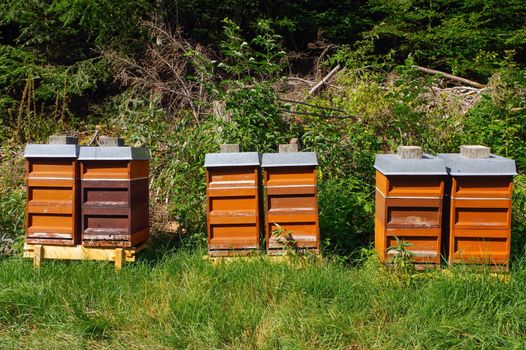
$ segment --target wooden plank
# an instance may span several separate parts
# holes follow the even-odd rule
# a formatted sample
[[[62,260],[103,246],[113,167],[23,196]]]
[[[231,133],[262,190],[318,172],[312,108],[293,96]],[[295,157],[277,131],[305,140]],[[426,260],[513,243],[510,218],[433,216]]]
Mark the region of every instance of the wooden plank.
[[[117,271],[121,271],[123,266],[123,262],[125,261],[126,257],[124,250],[121,248],[117,248],[114,253],[115,269]]]
[[[40,268],[43,255],[43,246],[41,245],[35,245],[33,249],[33,264],[34,268]]]
[[[128,248],[118,248],[86,247],[81,245],[71,246],[34,245],[28,244],[24,244],[24,257],[34,259],[35,265],[38,261],[38,266],[40,266],[41,261],[45,259],[70,260],[97,260],[116,261],[116,250],[122,251],[122,254],[117,257],[124,262],[134,262],[136,259],[136,254],[144,248],[145,244],[136,247]]]

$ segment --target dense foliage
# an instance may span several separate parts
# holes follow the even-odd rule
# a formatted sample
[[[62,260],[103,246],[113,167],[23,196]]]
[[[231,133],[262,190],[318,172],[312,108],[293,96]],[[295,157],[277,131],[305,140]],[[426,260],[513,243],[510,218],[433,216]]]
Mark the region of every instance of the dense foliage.
[[[478,0],[432,2],[416,1],[279,1],[147,1],[143,0],[94,2],[85,0],[9,1],[0,4],[0,171],[0,222],[5,237],[15,249],[23,233],[23,164],[20,156],[25,142],[43,142],[52,133],[76,133],[84,144],[96,133],[122,136],[132,145],[146,145],[152,149],[151,213],[156,233],[175,228],[179,235],[192,237],[191,242],[202,242],[205,227],[203,154],[216,151],[218,142],[238,142],[246,151],[271,151],[294,136],[300,140],[304,149],[319,153],[320,210],[322,234],[327,252],[336,252],[347,258],[370,244],[373,231],[374,195],[374,153],[394,151],[399,144],[419,144],[429,153],[457,151],[462,143],[481,143],[490,146],[495,153],[516,159],[520,175],[516,180],[514,215],[514,256],[523,256],[526,233],[524,172],[526,168],[526,81],[524,67],[526,60],[525,2],[517,0],[498,1]],[[289,77],[300,73],[307,80],[321,79],[321,74],[338,63],[343,68],[321,93],[311,95],[291,85]],[[425,75],[414,69],[414,64],[442,70],[485,83],[484,88],[461,87],[439,77]],[[293,103],[290,99],[302,101],[309,105]]]

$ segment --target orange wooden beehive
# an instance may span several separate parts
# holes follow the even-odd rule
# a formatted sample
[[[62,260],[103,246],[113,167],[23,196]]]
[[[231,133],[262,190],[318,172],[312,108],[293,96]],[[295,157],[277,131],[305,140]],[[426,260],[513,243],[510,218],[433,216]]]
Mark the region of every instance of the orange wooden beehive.
[[[26,167],[26,242],[30,244],[69,245],[74,245],[79,241],[78,198],[79,177],[77,159],[79,150],[76,137],[52,136],[49,141],[53,144],[28,144],[25,149]]]
[[[377,155],[375,164],[376,174],[376,203],[375,226],[375,246],[381,260],[385,262],[398,251],[388,249],[397,246],[397,240],[408,243],[407,249],[412,253],[413,261],[420,264],[432,264],[439,265],[441,261],[441,244],[442,206],[444,194],[444,182],[446,174],[444,161],[430,155],[421,154],[415,158],[403,158],[396,154],[385,154]]]
[[[81,147],[79,156],[81,184],[81,205],[82,245],[90,247],[133,247],[149,239],[149,151],[145,148],[136,148],[120,146],[109,146],[107,147]]]
[[[516,166],[513,160],[497,156],[489,153],[489,149],[481,146],[463,146],[460,154],[439,154],[438,156],[446,161],[447,169],[451,177],[448,188],[450,203],[448,226],[446,232],[449,240],[448,245],[449,263],[470,263],[500,265],[509,265],[511,236],[512,188],[513,177],[516,173]],[[472,147],[486,149],[486,154],[479,158],[469,158],[462,155],[463,151]]]
[[[259,199],[258,187],[259,181],[259,155],[254,152],[234,152],[230,153],[220,153],[206,154],[205,158],[207,197],[208,255],[213,256],[225,256],[244,255],[259,251],[260,240]]]
[[[288,152],[284,153],[267,153],[262,156],[262,167],[264,171],[265,215],[266,248],[269,255],[278,255],[286,253],[287,248],[302,251],[308,251],[317,255],[320,251],[320,243],[318,209],[316,169],[318,164],[316,153],[312,152]]]

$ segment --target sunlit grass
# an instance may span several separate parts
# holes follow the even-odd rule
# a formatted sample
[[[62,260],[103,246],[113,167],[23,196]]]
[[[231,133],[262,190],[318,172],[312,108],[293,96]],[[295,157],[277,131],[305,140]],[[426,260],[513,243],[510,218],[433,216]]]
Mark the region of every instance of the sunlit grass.
[[[122,273],[115,273],[112,264],[101,262],[61,262],[45,261],[41,270],[34,270],[29,260],[11,258],[0,261],[0,348],[111,348],[115,348],[266,349],[332,349],[483,348],[521,348],[526,342],[526,266],[516,263],[511,279],[507,281],[489,276],[458,271],[451,274],[436,272],[414,277],[383,271],[372,258],[361,267],[354,268],[334,263],[291,264],[270,262],[267,257],[213,266],[201,253],[180,251],[166,254],[157,260],[144,259],[135,264],[126,265]]]

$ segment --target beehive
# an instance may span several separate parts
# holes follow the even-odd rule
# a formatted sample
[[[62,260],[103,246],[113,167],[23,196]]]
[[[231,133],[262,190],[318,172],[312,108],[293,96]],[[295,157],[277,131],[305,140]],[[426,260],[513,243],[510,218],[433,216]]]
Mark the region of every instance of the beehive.
[[[228,153],[213,153],[205,155],[207,207],[208,251],[209,256],[225,256],[242,255],[257,252],[260,244],[259,195],[258,189],[259,183],[259,155],[254,152],[230,152]]]
[[[442,209],[446,171],[444,161],[427,154],[416,154],[415,158],[409,158],[401,157],[397,154],[377,154],[375,164],[376,178],[375,246],[381,260],[385,262],[391,257],[401,252],[390,248],[399,246],[397,240],[408,243],[407,249],[411,252],[413,261],[418,263],[439,265],[441,261],[441,243]],[[402,148],[399,152],[403,152]]]
[[[69,245],[75,245],[79,240],[79,221],[78,200],[79,176],[77,159],[79,151],[76,138],[70,137],[53,137],[49,139],[53,144],[28,144],[25,149],[26,169],[26,242],[30,244]]]
[[[285,152],[283,153],[265,153],[262,157],[262,167],[264,171],[265,224],[266,244],[267,254],[274,255],[284,254],[289,249],[308,251],[315,254],[319,253],[320,245],[316,170],[318,165],[316,153],[312,152]]]
[[[513,160],[490,154],[488,148],[486,153],[487,157],[479,158],[472,158],[469,152],[472,147],[466,147],[466,156],[459,154],[441,154],[437,156],[445,160],[450,180],[448,191],[450,195],[448,226],[446,230],[449,240],[448,245],[449,263],[470,263],[504,265],[508,265],[510,256],[512,197],[512,178],[516,173],[516,166]]]
[[[82,245],[90,247],[133,247],[147,240],[149,235],[149,151],[145,148],[136,148],[120,146],[109,146],[105,147],[81,147],[79,156],[81,184],[81,203]]]

